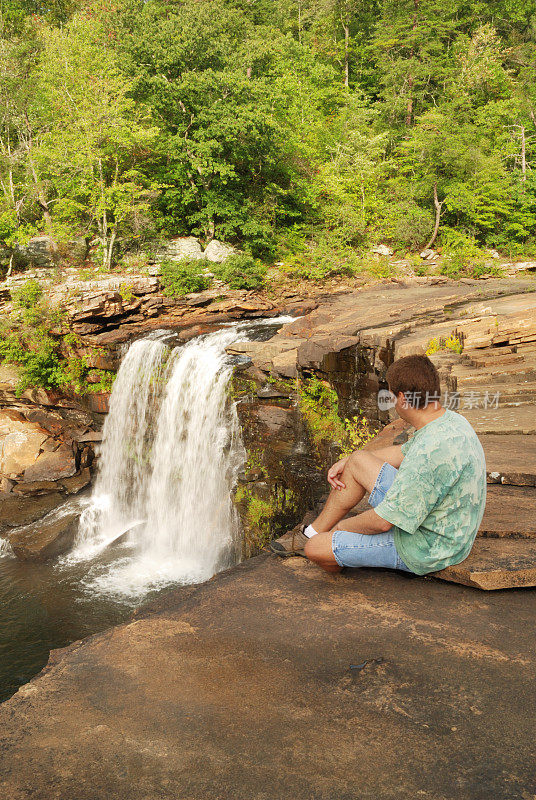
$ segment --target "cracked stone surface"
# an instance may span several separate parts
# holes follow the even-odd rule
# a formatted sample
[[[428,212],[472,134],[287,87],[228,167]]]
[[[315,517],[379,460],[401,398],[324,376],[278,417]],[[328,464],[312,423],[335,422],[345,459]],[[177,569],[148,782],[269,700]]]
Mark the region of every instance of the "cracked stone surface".
[[[329,577],[304,560],[259,556],[201,586],[171,592],[155,604],[155,611],[54,653],[46,670],[0,707],[0,795],[11,800],[105,800],[178,800],[273,800],[342,800],[394,798],[527,800],[536,790],[532,736],[536,722],[532,693],[536,647],[534,624],[536,590],[482,595],[467,587],[385,571],[362,570]]]

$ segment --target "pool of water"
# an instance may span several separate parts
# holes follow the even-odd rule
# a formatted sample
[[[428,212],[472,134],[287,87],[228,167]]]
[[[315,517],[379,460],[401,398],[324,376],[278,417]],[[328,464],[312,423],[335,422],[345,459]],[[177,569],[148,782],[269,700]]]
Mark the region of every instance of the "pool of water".
[[[70,561],[68,557],[40,564],[20,561],[8,552],[0,548],[0,702],[8,698],[45,666],[51,650],[64,647],[75,641],[128,620],[136,608],[153,599],[174,585],[168,582],[165,587],[148,592],[115,593],[99,588],[99,577],[110,572],[110,566],[129,560],[129,543],[117,543],[90,561]],[[237,325],[237,339],[268,340],[291,317]],[[69,507],[78,504],[83,505],[87,498],[80,497],[69,502]]]
[[[0,559],[0,701],[4,700],[41,670],[46,663],[51,649],[64,647],[76,640],[122,622],[128,618],[136,606],[135,601],[127,601],[96,594],[85,587],[84,582],[90,569],[96,569],[94,564],[57,565],[50,563],[37,564],[19,561],[11,555],[2,555]]]

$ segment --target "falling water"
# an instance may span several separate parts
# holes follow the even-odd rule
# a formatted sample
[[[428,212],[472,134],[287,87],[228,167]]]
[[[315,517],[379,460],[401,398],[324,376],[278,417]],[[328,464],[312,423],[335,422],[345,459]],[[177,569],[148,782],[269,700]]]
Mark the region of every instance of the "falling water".
[[[194,340],[181,347],[171,348],[165,342],[166,335],[161,333],[133,343],[124,357],[115,382],[104,427],[99,472],[90,503],[82,515],[75,549],[68,557],[70,561],[91,559],[110,548],[120,555],[91,578],[93,587],[111,593],[132,596],[173,581],[194,582],[207,579],[236,559],[238,526],[231,491],[244,458],[234,404],[229,401],[228,388],[232,367],[225,352],[225,347],[237,338],[236,328],[228,328]]]

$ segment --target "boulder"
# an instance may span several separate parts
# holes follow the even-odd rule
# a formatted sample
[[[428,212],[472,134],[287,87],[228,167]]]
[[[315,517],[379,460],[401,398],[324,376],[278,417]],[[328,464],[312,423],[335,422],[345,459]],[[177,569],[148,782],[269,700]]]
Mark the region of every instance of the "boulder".
[[[29,422],[12,419],[8,412],[0,412],[0,473],[9,478],[17,476],[37,461],[42,445],[49,435],[36,424]]]
[[[40,495],[33,497],[25,497],[16,495],[12,493],[0,495],[0,532],[5,531],[11,528],[18,526],[26,525],[39,519],[56,507],[64,500],[64,496],[58,492],[53,494]]]
[[[393,249],[383,244],[378,245],[372,248],[372,252],[382,256],[392,256],[394,252]]]
[[[53,514],[29,525],[12,530],[7,538],[16,557],[24,561],[42,561],[55,557],[64,553],[72,547],[78,526],[79,512],[72,512],[59,517],[55,511]]]
[[[196,237],[190,236],[188,237],[180,237],[167,242],[156,255],[156,260],[161,261],[165,260],[180,261],[184,259],[201,259],[205,258],[201,245]]]
[[[24,470],[24,478],[25,482],[47,481],[54,481],[73,476],[77,470],[76,464],[72,448],[62,444],[56,451],[50,452],[42,452],[33,465]]]
[[[34,266],[47,268],[52,267],[56,264],[58,257],[58,249],[56,244],[50,236],[38,236],[30,239],[27,245],[15,245],[14,250],[14,261],[16,266],[21,267]]]
[[[420,253],[420,258],[424,260],[429,260],[433,258],[436,254],[434,250],[427,248]]]
[[[61,483],[63,487],[68,494],[77,494],[91,482],[91,474],[89,468],[85,467],[80,473],[72,477],[64,479]]]
[[[222,263],[227,260],[230,256],[237,254],[238,251],[232,245],[221,242],[215,239],[213,239],[207,246],[204,253],[204,257],[211,262]]]

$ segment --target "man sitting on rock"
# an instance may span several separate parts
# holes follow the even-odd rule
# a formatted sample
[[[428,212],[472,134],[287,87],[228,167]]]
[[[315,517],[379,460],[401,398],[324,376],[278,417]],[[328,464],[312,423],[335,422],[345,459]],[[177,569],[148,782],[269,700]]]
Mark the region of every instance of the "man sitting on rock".
[[[463,561],[469,554],[483,516],[486,497],[486,469],[483,449],[471,425],[461,415],[441,407],[439,374],[427,356],[409,356],[394,362],[387,371],[387,380],[398,415],[416,429],[406,444],[368,451],[360,450],[334,464],[328,472],[328,481],[333,488],[323,510],[311,524],[272,543],[272,550],[279,555],[304,555],[328,572],[338,572],[344,567],[383,567],[423,575]],[[372,508],[355,516],[344,518],[362,499],[370,491],[368,502]]]

